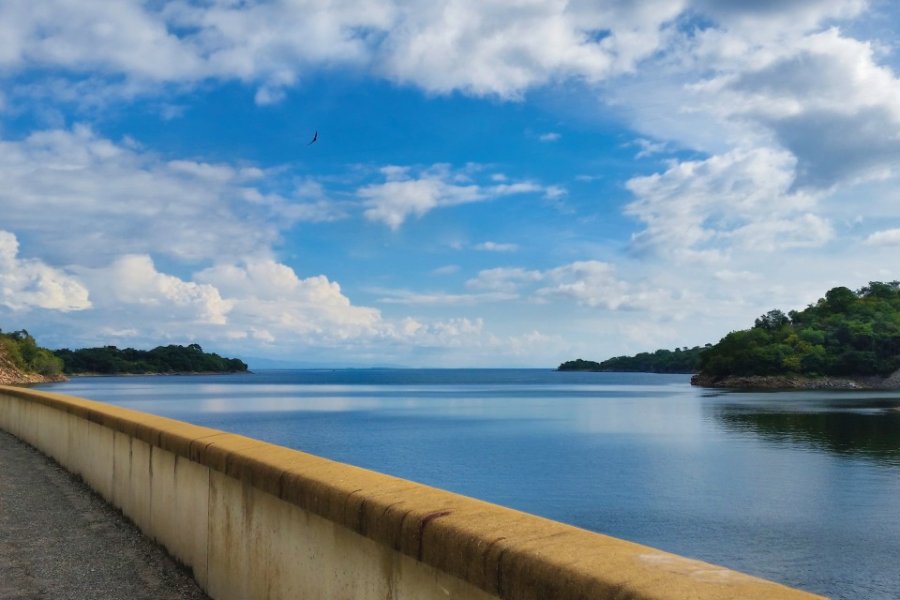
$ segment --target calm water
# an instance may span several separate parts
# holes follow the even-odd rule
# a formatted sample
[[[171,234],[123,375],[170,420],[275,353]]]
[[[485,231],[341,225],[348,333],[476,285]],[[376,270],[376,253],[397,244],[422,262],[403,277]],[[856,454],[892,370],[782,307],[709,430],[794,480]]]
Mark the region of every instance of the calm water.
[[[85,378],[43,387],[247,435],[432,485],[733,568],[837,598],[900,598],[900,393],[722,393],[693,389],[685,376],[557,372],[537,370],[344,370],[336,371],[271,371],[233,376]]]

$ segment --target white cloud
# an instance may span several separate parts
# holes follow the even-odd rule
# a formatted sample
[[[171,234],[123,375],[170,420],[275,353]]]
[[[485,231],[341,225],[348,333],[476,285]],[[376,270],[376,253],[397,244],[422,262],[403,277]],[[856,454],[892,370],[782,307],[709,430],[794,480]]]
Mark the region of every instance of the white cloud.
[[[844,37],[836,28],[804,36],[773,49],[763,58],[750,65],[739,65],[697,86],[698,92],[709,96],[704,106],[723,119],[755,123],[771,132],[777,141],[797,158],[797,185],[819,188],[875,177],[886,177],[897,173],[895,166],[900,158],[900,82],[891,70],[876,63],[872,44]]]
[[[190,46],[171,33],[161,16],[148,11],[143,3],[124,1],[112,4],[98,0],[69,1],[65,0],[44,0],[40,2],[25,0],[7,0],[0,5],[0,64],[8,69],[26,66],[33,66],[69,69],[77,73],[92,69],[126,74],[130,77],[166,81],[195,78],[203,72],[202,60]]]
[[[865,244],[875,246],[893,246],[900,245],[900,228],[895,228],[875,232],[869,235],[865,240]]]
[[[788,152],[765,148],[737,150],[705,159],[676,163],[665,172],[631,179],[627,186],[638,198],[627,207],[628,213],[638,218],[646,227],[632,239],[635,247],[684,259],[715,259],[735,247],[757,251],[772,251],[782,248],[822,245],[832,237],[831,227],[825,219],[810,212],[816,207],[817,196],[805,192],[793,191],[795,158]]]
[[[0,210],[5,228],[28,235],[41,248],[44,257],[98,266],[122,254],[153,254],[193,261],[234,258],[265,250],[278,239],[279,232],[299,221],[321,221],[339,217],[339,212],[323,197],[310,198],[308,190],[297,190],[299,195],[291,198],[258,189],[253,185],[269,183],[259,169],[184,160],[165,160],[126,141],[119,143],[98,136],[87,127],[77,126],[70,130],[52,130],[33,133],[21,141],[0,141]]]
[[[642,138],[638,138],[631,144],[641,149],[634,155],[636,159],[644,158],[668,151],[669,148],[667,143],[663,142],[656,142]]]
[[[502,292],[492,292],[472,294],[457,294],[441,292],[415,292],[408,290],[372,290],[381,295],[376,302],[387,304],[447,306],[452,305],[473,305],[508,300],[516,296]]]
[[[392,229],[397,229],[411,216],[420,217],[437,208],[476,202],[482,202],[506,196],[540,192],[548,189],[531,182],[501,183],[482,185],[473,182],[467,173],[453,172],[447,164],[438,164],[414,173],[410,167],[389,166],[380,169],[385,181],[364,186],[357,190],[357,195],[363,199],[365,207],[364,215],[369,220],[383,223]]]
[[[433,269],[432,272],[433,275],[442,276],[451,275],[456,273],[460,271],[460,266],[455,264],[444,265],[444,266]]]
[[[91,306],[88,291],[80,281],[62,270],[50,266],[38,259],[19,258],[19,243],[15,235],[7,231],[0,230],[0,305],[15,310],[23,310],[37,308],[66,312],[85,310]]]
[[[292,268],[269,259],[247,259],[241,264],[221,264],[196,273],[196,281],[212,286],[234,305],[229,316],[229,325],[232,330],[266,330],[282,341],[289,339],[324,342],[375,335],[381,325],[381,316],[376,309],[356,306],[342,293],[339,285],[322,275],[305,278],[298,277]]]
[[[616,267],[609,263],[592,260],[577,261],[544,271],[519,268],[498,268],[483,270],[465,284],[471,289],[482,290],[501,295],[497,299],[511,300],[521,298],[542,302],[557,300],[573,301],[577,304],[593,308],[604,308],[610,310],[644,308],[651,308],[657,303],[668,301],[670,295],[665,292],[626,281],[618,275]]]
[[[624,308],[646,308],[655,301],[665,301],[665,296],[641,290],[619,278],[613,265],[597,261],[579,261],[552,269],[543,273],[542,280],[545,284],[535,291],[536,299],[561,298],[569,299],[587,307],[597,307],[613,310]]]
[[[59,70],[74,79],[90,70],[109,80],[124,77],[132,94],[148,84],[194,82],[213,78],[248,82],[258,86],[256,101],[261,104],[276,102],[309,71],[337,66],[367,69],[395,81],[409,82],[434,93],[461,90],[471,94],[516,97],[528,88],[569,77],[595,81],[630,70],[660,47],[665,27],[685,6],[681,0],[654,0],[637,4],[617,2],[577,3],[491,0],[475,4],[459,0],[437,4],[424,1],[370,0],[278,2],[219,2],[202,4],[179,0],[150,3],[123,0],[112,7],[98,0],[46,0],[38,4],[27,0],[7,0],[0,9],[0,64],[10,71],[32,67]]]
[[[541,280],[543,276],[540,271],[520,268],[495,268],[480,271],[476,277],[466,282],[467,287],[474,289],[483,289],[498,292],[512,293],[517,291],[524,285]]]
[[[472,247],[477,250],[491,252],[514,252],[518,250],[519,246],[513,243],[501,243],[490,241],[486,241],[475,245]]]
[[[132,323],[143,321],[148,318],[159,324],[172,326],[185,325],[224,325],[233,303],[222,298],[218,290],[214,286],[184,280],[158,271],[152,259],[146,255],[124,255],[105,267],[80,270],[82,277],[88,284],[96,301],[97,310],[124,311],[127,315],[126,319]]]
[[[544,142],[553,142],[558,141],[562,137],[560,133],[554,132],[548,132],[539,135],[538,137],[539,141]]]

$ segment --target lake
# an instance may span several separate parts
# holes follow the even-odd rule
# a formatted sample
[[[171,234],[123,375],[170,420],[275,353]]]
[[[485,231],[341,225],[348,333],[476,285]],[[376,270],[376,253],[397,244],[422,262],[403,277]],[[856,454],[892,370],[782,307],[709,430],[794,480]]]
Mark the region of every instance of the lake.
[[[413,480],[728,567],[836,598],[900,599],[900,451],[900,392],[774,392],[742,393],[692,388],[686,375],[563,373],[547,370],[274,370],[245,375],[155,377],[87,377],[39,387],[230,431]]]

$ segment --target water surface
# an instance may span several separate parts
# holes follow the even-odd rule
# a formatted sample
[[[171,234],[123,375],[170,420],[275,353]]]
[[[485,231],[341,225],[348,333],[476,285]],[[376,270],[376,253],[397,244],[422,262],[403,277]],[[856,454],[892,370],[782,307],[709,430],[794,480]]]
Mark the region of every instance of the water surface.
[[[684,375],[569,373],[539,370],[303,370],[265,371],[249,375],[170,377],[91,377],[43,387],[246,435],[450,490],[729,567],[837,598],[900,598],[900,520],[894,508],[900,495],[900,394],[888,392],[819,392],[733,393],[692,388]]]

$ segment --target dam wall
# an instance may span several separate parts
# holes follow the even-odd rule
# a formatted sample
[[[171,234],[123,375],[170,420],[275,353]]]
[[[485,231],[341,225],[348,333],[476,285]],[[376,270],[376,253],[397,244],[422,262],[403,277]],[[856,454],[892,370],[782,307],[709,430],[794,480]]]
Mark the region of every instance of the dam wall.
[[[85,482],[191,570],[198,583],[214,599],[394,600],[501,599],[513,600],[636,599],[809,599],[817,596],[719,567],[441,490],[238,435],[79,398],[0,385],[0,427],[47,454]]]

